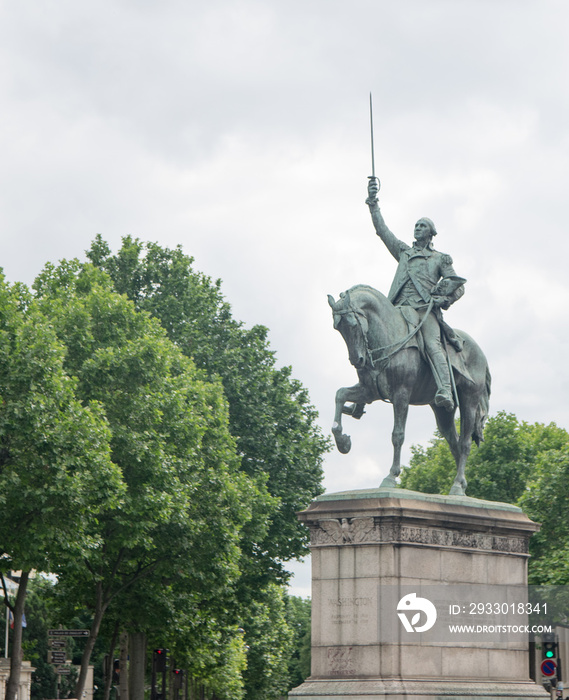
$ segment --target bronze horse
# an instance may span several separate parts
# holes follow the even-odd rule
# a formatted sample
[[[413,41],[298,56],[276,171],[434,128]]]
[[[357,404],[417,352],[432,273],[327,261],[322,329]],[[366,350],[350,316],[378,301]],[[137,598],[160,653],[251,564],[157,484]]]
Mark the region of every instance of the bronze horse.
[[[456,395],[460,411],[460,436],[455,427],[455,412],[435,405],[436,384],[430,367],[421,351],[420,319],[417,313],[408,308],[405,316],[383,294],[366,285],[357,285],[341,295],[337,302],[329,295],[328,300],[333,312],[334,326],[342,335],[347,345],[351,364],[356,368],[359,380],[356,386],[341,388],[336,392],[336,410],[332,429],[339,452],[348,453],[351,447],[351,438],[342,431],[342,412],[357,418],[362,416],[364,405],[380,399],[392,403],[394,414],[394,426],[392,434],[393,460],[389,475],[382,482],[381,486],[394,486],[400,471],[400,459],[409,405],[430,405],[435,415],[438,429],[447,441],[457,466],[457,473],[450,494],[464,495],[467,483],[465,477],[465,465],[474,439],[478,445],[483,438],[483,429],[488,413],[491,379],[485,356],[473,339],[462,331],[455,331],[464,342],[462,353],[448,347]]]

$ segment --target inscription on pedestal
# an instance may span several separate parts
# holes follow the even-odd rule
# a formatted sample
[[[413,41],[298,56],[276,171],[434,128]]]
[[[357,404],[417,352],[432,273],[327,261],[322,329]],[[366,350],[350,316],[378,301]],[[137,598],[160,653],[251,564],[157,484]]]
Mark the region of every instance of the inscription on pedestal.
[[[328,598],[327,601],[331,621],[333,625],[352,624],[365,625],[371,621],[372,615],[376,608],[374,601],[371,597],[345,597],[341,598]]]

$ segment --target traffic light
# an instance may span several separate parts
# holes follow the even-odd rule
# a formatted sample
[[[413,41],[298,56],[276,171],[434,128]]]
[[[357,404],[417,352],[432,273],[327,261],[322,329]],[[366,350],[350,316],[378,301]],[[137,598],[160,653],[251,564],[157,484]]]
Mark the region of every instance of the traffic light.
[[[172,683],[172,687],[174,700],[179,700],[180,695],[180,691],[183,690],[184,675],[184,671],[180,669],[173,669]]]
[[[167,666],[168,650],[164,648],[157,648],[153,650],[152,659],[152,675],[151,700],[164,700],[166,696],[166,674]],[[161,685],[161,690],[158,690],[157,684],[158,676],[162,676],[159,685]]]
[[[183,681],[184,671],[180,669],[173,669],[173,688],[176,689],[181,689],[183,684]]]
[[[157,648],[159,649],[154,649],[153,654],[154,668],[157,673],[162,673],[166,671],[167,665],[167,650],[163,648]]]
[[[557,652],[557,644],[555,640],[555,635],[551,633],[543,634],[542,645],[542,655],[543,659],[556,659],[558,655]]]
[[[114,659],[113,664],[112,684],[117,684],[119,683],[120,675],[120,663],[119,659]]]

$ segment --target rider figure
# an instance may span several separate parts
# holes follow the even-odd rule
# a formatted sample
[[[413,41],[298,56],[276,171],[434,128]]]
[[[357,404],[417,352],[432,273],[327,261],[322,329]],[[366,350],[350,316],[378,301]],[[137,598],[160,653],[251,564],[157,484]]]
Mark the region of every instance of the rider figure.
[[[414,229],[414,244],[410,246],[395,237],[386,225],[378,205],[379,179],[370,177],[368,188],[368,203],[376,233],[399,263],[388,297],[395,306],[408,306],[416,309],[422,322],[421,330],[426,352],[437,386],[435,404],[451,411],[455,407],[449,366],[441,335],[441,326],[447,338],[457,350],[461,350],[461,342],[442,319],[441,309],[446,309],[464,294],[464,280],[456,276],[450,256],[433,250],[432,239],[437,233],[433,222],[427,218],[418,219]]]

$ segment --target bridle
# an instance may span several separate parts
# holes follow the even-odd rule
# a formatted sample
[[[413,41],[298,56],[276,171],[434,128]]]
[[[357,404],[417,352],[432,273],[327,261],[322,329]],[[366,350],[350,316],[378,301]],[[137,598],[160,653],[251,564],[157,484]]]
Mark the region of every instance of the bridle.
[[[376,348],[370,349],[367,334],[362,325],[360,317],[367,318],[364,312],[355,308],[352,303],[348,292],[343,298],[347,302],[348,309],[338,310],[334,309],[334,312],[341,316],[345,316],[351,313],[353,314],[361,331],[364,343],[366,355],[373,369],[382,369],[386,367],[390,358],[402,349],[419,331],[425,322],[433,307],[434,302],[432,297],[426,307],[426,311],[418,325],[411,329],[407,335],[402,339],[388,345]],[[381,355],[375,359],[373,358],[376,353]]]

